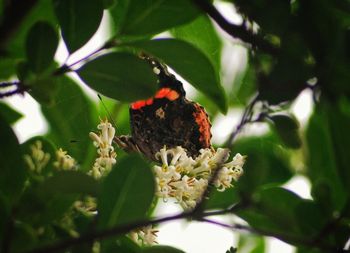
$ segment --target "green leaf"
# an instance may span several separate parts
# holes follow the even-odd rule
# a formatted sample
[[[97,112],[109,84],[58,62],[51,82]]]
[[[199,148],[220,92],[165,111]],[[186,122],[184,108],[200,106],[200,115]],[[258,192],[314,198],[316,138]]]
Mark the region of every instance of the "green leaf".
[[[86,96],[78,85],[71,79],[65,76],[58,78],[58,89],[54,104],[50,106],[42,106],[41,109],[50,126],[49,139],[53,141],[57,147],[67,150],[69,155],[73,157],[80,165],[80,169],[86,171],[90,169],[96,153],[96,149],[93,145],[88,133],[96,128],[98,118],[95,112],[96,109],[90,100]]]
[[[11,58],[6,58],[2,56],[0,59],[0,70],[1,68],[0,75],[0,80],[6,80],[10,79],[10,77],[15,75],[17,62],[15,59]]]
[[[294,210],[296,215],[297,223],[300,229],[300,234],[311,237],[313,236],[317,236],[320,232],[326,225],[332,219],[330,215],[325,214],[325,210],[323,210],[320,206],[316,204],[312,201],[303,201],[296,206]]]
[[[103,5],[104,9],[107,9],[113,7],[116,3],[118,1],[114,0],[102,0]]]
[[[249,234],[240,233],[239,235],[239,239],[237,247],[240,250],[236,253],[246,252],[253,253],[264,253],[265,251],[265,241],[263,237],[261,236],[260,236]]]
[[[101,242],[101,252],[110,253],[118,252],[129,253],[140,253],[141,248],[138,244],[127,236],[120,236],[116,238],[114,237],[113,237],[106,239]]]
[[[346,175],[348,172],[346,162],[349,158],[347,150],[348,145],[347,124],[349,117],[345,114],[341,114],[338,107],[324,101],[316,107],[314,112],[309,121],[306,133],[308,160],[307,158],[308,170],[308,174],[313,185],[313,191],[314,197],[322,197],[315,199],[325,207],[325,197],[329,201],[327,207],[332,211],[338,211],[342,209],[348,196],[348,192],[345,187],[349,185],[350,176]],[[342,180],[348,181],[344,185]],[[320,189],[323,192],[318,192]],[[342,119],[344,116],[347,118]],[[341,167],[345,165],[346,167]]]
[[[56,159],[56,152],[55,154],[56,149],[52,143],[47,139],[41,136],[36,136],[26,141],[25,143],[21,144],[22,153],[24,154],[25,167],[29,173],[31,175],[35,177],[40,176],[50,176],[54,170],[54,162]],[[32,156],[38,155],[39,150],[42,150],[43,154],[48,158],[47,163],[40,159],[39,161]]]
[[[320,249],[310,248],[305,246],[305,247],[300,246],[299,248],[298,246],[296,253],[328,253],[329,251],[322,250]]]
[[[103,8],[102,1],[98,0],[88,0],[84,1],[74,0],[54,0],[55,13],[59,21],[62,33],[62,36],[68,48],[69,52],[73,52],[80,48],[87,43],[97,30],[100,24],[102,18],[103,12]]]
[[[11,40],[6,49],[9,57],[16,59],[23,59],[25,56],[25,49],[26,44],[25,42],[29,31],[36,22],[41,21],[45,21],[50,23],[53,27],[57,26],[55,16],[53,10],[52,1],[44,0],[37,0],[36,3],[20,23],[20,24],[16,31],[11,38]]]
[[[273,123],[274,129],[275,129],[277,134],[281,139],[286,146],[290,148],[297,149],[301,147],[301,139],[298,132],[299,128],[299,123],[296,118],[292,115],[285,113],[275,113],[277,114],[270,115],[269,118]]]
[[[98,183],[91,177],[83,173],[75,171],[61,171],[56,173],[51,177],[47,178],[44,182],[37,184],[32,184],[25,192],[21,200],[21,205],[18,211],[17,218],[35,226],[40,226],[52,223],[61,218],[72,205],[76,201],[83,195],[97,196]]]
[[[216,104],[224,114],[227,110],[227,102],[224,90],[220,84],[219,76],[208,57],[198,49],[184,41],[173,39],[156,39],[158,40],[144,41],[140,41],[128,44],[128,46],[134,47],[144,51],[162,60],[197,89],[202,92]]]
[[[103,55],[89,62],[80,68],[77,72],[87,85],[106,96],[125,102],[132,102],[141,99],[150,97],[155,94],[157,87],[157,78],[148,64],[136,56],[132,54],[124,52],[116,52],[104,55]]]
[[[246,105],[256,92],[256,87],[257,83],[256,76],[257,76],[255,67],[252,63],[248,63],[244,71],[238,73],[236,77],[234,78],[233,82],[233,86],[229,96],[232,99],[229,101],[231,105]]]
[[[32,248],[38,244],[37,232],[32,227],[27,224],[20,222],[15,222],[14,226],[13,227],[12,237],[11,250],[14,252],[22,252],[27,251]]]
[[[240,198],[239,197],[237,190],[234,186],[222,192],[220,192],[214,189],[211,192],[209,197],[205,203],[206,204],[205,208],[208,209],[224,209],[229,207],[238,202]]]
[[[57,49],[59,39],[56,30],[47,22],[43,21],[39,21],[33,25],[27,36],[26,43],[26,50],[27,60],[32,71],[36,73],[41,73],[50,66],[54,59],[55,53]]]
[[[23,117],[23,114],[22,114],[15,110],[11,107],[8,105],[4,103],[0,102],[0,114],[5,118],[8,123],[12,125],[13,124],[21,118]]]
[[[6,235],[8,235],[7,227],[9,220],[9,219],[11,216],[11,208],[8,202],[10,202],[9,201],[5,195],[1,192],[0,193],[0,214],[2,218],[0,220],[0,244],[3,245],[4,241],[7,240]]]
[[[281,147],[279,143],[274,136],[268,135],[263,136],[244,138],[236,142],[232,153],[240,153],[247,156],[246,162],[243,168],[244,172],[243,176],[238,181],[235,186],[240,191],[247,193],[253,193],[255,190],[268,184],[281,184],[290,179],[292,175],[290,166],[288,162],[288,155]]]
[[[258,78],[258,84],[259,96],[261,100],[266,100],[271,104],[277,104],[288,101],[294,100],[300,93],[300,92],[306,88],[306,83],[313,75],[310,70],[311,67],[305,62],[306,55],[304,54],[303,45],[300,45],[300,52],[295,50],[296,45],[293,44],[287,40],[283,47],[279,56],[274,58],[270,61],[271,69],[265,72],[268,73],[259,73]],[[257,55],[263,62],[265,57],[262,55]],[[287,38],[291,40],[294,42],[293,38]],[[295,44],[299,43],[297,40]]]
[[[239,216],[244,219],[254,228],[266,235],[272,235],[288,243],[294,244],[298,241],[305,237],[312,238],[320,234],[324,227],[331,222],[330,216],[324,215],[323,210],[313,201],[300,198],[299,196],[292,192],[283,188],[275,187],[269,187],[261,190],[254,195],[253,200],[250,207],[244,210],[237,212]],[[322,239],[325,240],[326,236]]]
[[[190,1],[184,0],[172,0],[168,1],[160,0],[149,1],[127,0],[119,0],[111,11],[112,16],[115,22],[116,34],[120,36],[131,35],[133,36],[138,35],[150,35],[159,33],[173,27],[189,22],[195,18],[199,13],[197,9]]]
[[[181,250],[170,246],[157,245],[155,246],[142,248],[141,253],[185,253],[185,252]]]
[[[57,77],[44,77],[42,78],[41,78],[30,81],[29,85],[31,86],[31,89],[29,93],[41,104],[47,106],[53,105],[54,103],[56,92],[57,94],[58,84],[57,85],[58,80]]]
[[[115,166],[105,180],[103,181],[98,199],[99,227],[104,228],[127,223],[133,222],[144,219],[147,212],[152,202],[155,190],[155,185],[153,175],[147,163],[137,155],[130,155],[118,162],[117,166]]]
[[[11,206],[11,204],[16,201],[22,189],[25,180],[26,174],[24,169],[22,153],[17,139],[14,133],[7,122],[4,119],[2,115],[0,115],[0,159],[1,163],[0,168],[0,195],[2,195],[6,198],[8,198],[8,202]]]
[[[288,27],[290,16],[290,3],[287,1],[272,0],[266,1],[244,0],[236,0],[235,3],[241,13],[253,20],[262,28],[264,32],[271,33],[277,33],[277,34],[285,32]]]
[[[81,172],[75,171],[62,171],[56,172],[53,176],[49,178],[40,186],[40,190],[44,192],[48,195],[61,194],[85,194],[89,195],[96,196],[98,191],[98,185],[97,181],[93,178]]]
[[[211,61],[214,66],[216,71],[220,72],[222,43],[220,38],[209,18],[205,15],[202,15],[190,23],[182,26],[177,27],[171,30],[171,32],[176,38],[181,39],[190,43],[194,46],[201,50]]]

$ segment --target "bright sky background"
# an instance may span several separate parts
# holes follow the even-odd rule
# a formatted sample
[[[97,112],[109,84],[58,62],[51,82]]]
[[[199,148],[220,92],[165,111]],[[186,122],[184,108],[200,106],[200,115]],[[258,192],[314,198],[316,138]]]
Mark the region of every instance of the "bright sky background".
[[[163,224],[159,227],[158,240],[159,244],[165,244],[174,246],[182,249],[188,253],[225,253],[231,246],[235,246],[237,241],[237,236],[226,228],[204,223],[180,221],[174,221]],[[26,115],[14,125],[14,129],[21,143],[35,135],[44,134],[47,130],[47,124],[40,111],[40,107],[36,101],[27,94],[23,96],[13,96],[6,99],[15,109]],[[213,139],[217,144],[223,141],[228,135],[240,118],[241,111],[233,109],[225,116],[220,116],[214,120],[212,129],[213,135]],[[246,61],[244,57],[246,54],[244,49],[240,46],[236,46],[232,43],[232,39],[225,43],[223,59],[223,65],[229,66],[232,71],[230,75],[224,78],[232,79]],[[298,98],[293,106],[293,111],[303,127],[311,111],[311,93],[305,90]],[[303,176],[298,176],[293,178],[283,186],[306,198],[310,198],[310,184]],[[295,250],[290,246],[276,239],[270,238],[267,241],[266,253],[291,253]],[[83,56],[92,51],[102,43],[101,38],[105,38],[105,30],[102,29],[98,35],[73,57],[68,62],[73,62]],[[178,205],[174,204],[172,200],[169,200],[166,204],[161,202],[156,212],[161,216],[182,212]],[[241,22],[241,16],[235,15],[231,5],[225,3],[217,6],[221,12],[233,22],[237,23]],[[60,62],[64,62],[67,57],[67,52],[61,42],[56,58]],[[256,133],[266,130],[264,127],[256,125],[248,130]],[[217,217],[216,219],[224,222],[232,219],[232,217]],[[194,92],[193,88],[186,85],[185,87],[190,95]],[[89,94],[93,94],[86,86],[82,85]],[[92,97],[96,98],[96,94]]]

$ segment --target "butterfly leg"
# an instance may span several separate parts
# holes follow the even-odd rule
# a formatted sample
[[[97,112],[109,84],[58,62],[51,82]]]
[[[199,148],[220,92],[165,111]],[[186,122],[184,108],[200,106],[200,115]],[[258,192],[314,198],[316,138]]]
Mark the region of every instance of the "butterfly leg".
[[[131,136],[123,135],[119,136],[115,136],[114,139],[114,143],[116,143],[120,148],[129,153],[134,152],[142,153],[141,152],[139,148]]]

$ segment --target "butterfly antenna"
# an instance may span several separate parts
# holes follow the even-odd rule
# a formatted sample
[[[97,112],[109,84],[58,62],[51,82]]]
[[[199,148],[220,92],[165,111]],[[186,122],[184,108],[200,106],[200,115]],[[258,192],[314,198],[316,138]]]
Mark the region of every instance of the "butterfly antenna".
[[[112,117],[109,111],[101,97],[100,94],[97,94],[99,99],[101,102],[103,107],[107,114],[109,120],[116,129],[116,125],[115,122]]]

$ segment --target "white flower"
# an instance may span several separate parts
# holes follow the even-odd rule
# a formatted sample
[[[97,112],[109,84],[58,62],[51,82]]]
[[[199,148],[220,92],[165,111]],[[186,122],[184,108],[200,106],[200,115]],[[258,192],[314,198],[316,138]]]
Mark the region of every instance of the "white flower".
[[[43,168],[45,168],[48,163],[50,159],[50,155],[49,153],[45,153],[42,149],[42,141],[38,140],[32,145],[30,145],[31,154],[26,154],[24,155],[24,159],[28,166],[30,170],[40,174]]]
[[[115,128],[106,120],[101,122],[97,127],[99,130],[99,134],[92,132],[89,133],[90,138],[94,141],[94,144],[97,148],[97,152],[99,156],[95,161],[93,167],[89,172],[89,174],[96,178],[99,178],[108,173],[116,162],[116,154],[112,145],[115,133]]]
[[[56,160],[53,164],[57,169],[62,170],[70,170],[76,168],[76,163],[74,159],[75,158],[73,158],[67,154],[67,151],[65,151],[60,148],[56,152]]]
[[[155,229],[152,225],[150,225],[134,231],[133,230],[130,234],[129,232],[129,236],[132,240],[141,245],[151,246],[152,245],[157,244],[156,238],[157,240],[157,234],[159,231]]]
[[[223,165],[222,169],[221,169],[217,178],[214,183],[215,187],[217,187],[219,191],[223,191],[228,188],[232,187],[232,180],[237,181],[239,178],[243,173],[242,165],[243,166],[245,161],[245,157],[238,153],[233,157],[232,161]]]
[[[186,150],[181,147],[167,149],[164,147],[156,154],[156,158],[163,164],[161,166],[157,165],[153,167],[156,179],[157,188],[156,195],[166,200],[169,198],[175,198],[180,205],[185,209],[193,209],[201,197],[208,184],[208,180],[214,171],[218,166],[222,167],[214,183],[218,190],[222,191],[233,186],[231,182],[237,181],[243,172],[242,167],[245,161],[245,157],[237,154],[231,162],[225,163],[229,157],[229,150],[220,148],[215,151],[214,149],[201,149],[199,155],[194,159],[186,154]]]

